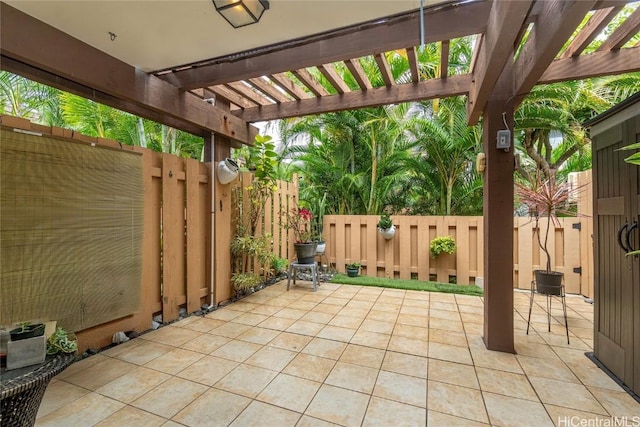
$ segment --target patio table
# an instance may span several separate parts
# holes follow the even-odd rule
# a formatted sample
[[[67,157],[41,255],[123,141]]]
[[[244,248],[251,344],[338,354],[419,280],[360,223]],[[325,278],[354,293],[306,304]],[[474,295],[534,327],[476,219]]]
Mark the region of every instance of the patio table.
[[[4,427],[23,426],[34,426],[38,410],[47,386],[52,378],[64,370],[74,361],[76,354],[60,354],[53,356],[48,356],[43,363],[12,370],[0,369],[0,425]]]

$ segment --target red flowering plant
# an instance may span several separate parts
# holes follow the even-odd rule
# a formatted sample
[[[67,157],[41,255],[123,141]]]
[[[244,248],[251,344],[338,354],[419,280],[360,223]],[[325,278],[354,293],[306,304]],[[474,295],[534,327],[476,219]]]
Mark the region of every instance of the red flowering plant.
[[[312,239],[312,230],[311,223],[313,216],[312,212],[305,208],[293,207],[287,215],[287,221],[284,225],[286,229],[292,230],[294,234],[295,243],[310,243]]]

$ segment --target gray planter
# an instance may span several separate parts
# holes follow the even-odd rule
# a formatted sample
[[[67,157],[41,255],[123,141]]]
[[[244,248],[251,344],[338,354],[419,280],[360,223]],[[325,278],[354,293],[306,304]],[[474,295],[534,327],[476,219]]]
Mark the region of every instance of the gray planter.
[[[301,264],[311,264],[315,262],[316,246],[315,241],[310,243],[295,243],[294,246],[296,252],[297,258],[297,262]]]

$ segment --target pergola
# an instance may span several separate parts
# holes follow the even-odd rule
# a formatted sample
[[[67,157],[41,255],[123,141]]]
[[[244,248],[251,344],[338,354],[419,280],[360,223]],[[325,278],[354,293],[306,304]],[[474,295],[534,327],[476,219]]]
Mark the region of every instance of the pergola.
[[[474,124],[483,116],[486,169],[484,173],[484,258],[485,288],[484,339],[488,349],[513,353],[513,150],[496,149],[496,131],[513,127],[513,111],[534,85],[640,71],[640,44],[630,45],[629,40],[640,31],[640,7],[635,10],[592,54],[583,53],[628,2],[603,0],[557,1],[529,0],[507,1],[427,1],[424,11],[424,40],[420,36],[419,1],[273,1],[258,24],[233,30],[217,13],[209,0],[187,2],[19,1],[0,2],[0,68],[176,128],[204,137],[209,161],[224,158],[232,145],[251,143],[257,131],[251,122],[460,95],[467,95],[468,124]],[[457,74],[448,65],[450,40],[468,36],[477,36],[469,73]],[[440,74],[425,81],[417,54],[420,43],[441,43]],[[392,51],[405,51],[411,69],[410,82],[395,82],[386,56]],[[375,57],[383,86],[374,87],[363,71],[359,57]],[[347,67],[360,88],[349,87],[336,71],[336,66]],[[333,89],[320,84],[311,69],[316,67]],[[587,23],[575,31],[587,16]]]

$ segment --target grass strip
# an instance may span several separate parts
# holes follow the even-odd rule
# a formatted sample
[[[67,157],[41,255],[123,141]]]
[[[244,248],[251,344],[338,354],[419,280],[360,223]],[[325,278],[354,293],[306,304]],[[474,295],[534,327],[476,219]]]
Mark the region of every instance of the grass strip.
[[[386,278],[365,276],[349,277],[345,274],[337,273],[330,282],[340,284],[366,286],[372,286],[397,289],[412,290],[459,294],[464,295],[483,296],[483,289],[475,285],[460,285],[443,283],[437,282]]]

